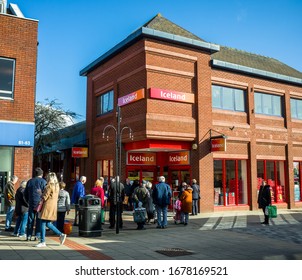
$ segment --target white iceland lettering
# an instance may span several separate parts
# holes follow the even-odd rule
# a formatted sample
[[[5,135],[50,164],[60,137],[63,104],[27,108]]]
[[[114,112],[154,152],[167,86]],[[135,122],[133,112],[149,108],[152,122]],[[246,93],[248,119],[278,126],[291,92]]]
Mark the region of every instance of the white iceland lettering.
[[[185,94],[177,93],[169,92],[161,91],[160,95],[162,95],[160,96],[167,99],[180,100],[184,101],[186,100],[186,96]]]

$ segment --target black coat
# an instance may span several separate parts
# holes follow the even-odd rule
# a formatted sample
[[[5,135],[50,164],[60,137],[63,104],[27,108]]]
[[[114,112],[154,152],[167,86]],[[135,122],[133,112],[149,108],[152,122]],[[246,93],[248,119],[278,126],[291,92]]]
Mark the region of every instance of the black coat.
[[[271,197],[270,186],[268,185],[264,185],[266,186],[261,186],[259,191],[258,198],[258,202],[259,208],[265,208],[265,207],[270,205],[271,203]]]
[[[15,197],[16,203],[15,212],[17,216],[19,216],[27,212],[28,210],[28,204],[25,199],[24,196],[24,194],[25,188],[24,188],[20,186],[17,191]]]

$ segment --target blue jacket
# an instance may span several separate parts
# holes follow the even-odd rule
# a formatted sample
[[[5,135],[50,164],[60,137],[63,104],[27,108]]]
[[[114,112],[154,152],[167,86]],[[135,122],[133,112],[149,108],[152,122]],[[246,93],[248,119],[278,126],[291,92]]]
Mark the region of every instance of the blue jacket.
[[[34,177],[27,182],[26,187],[24,193],[24,197],[25,199],[28,203],[30,209],[34,209],[37,206],[41,199],[42,194],[46,186],[46,181],[44,178],[38,177]]]
[[[153,203],[161,207],[164,207],[170,204],[170,200],[172,195],[172,193],[171,189],[169,185],[163,182],[157,184],[154,189],[152,193]]]
[[[72,204],[78,204],[79,197],[80,198],[85,196],[85,190],[84,186],[81,181],[77,181],[74,186],[72,194],[71,203]]]

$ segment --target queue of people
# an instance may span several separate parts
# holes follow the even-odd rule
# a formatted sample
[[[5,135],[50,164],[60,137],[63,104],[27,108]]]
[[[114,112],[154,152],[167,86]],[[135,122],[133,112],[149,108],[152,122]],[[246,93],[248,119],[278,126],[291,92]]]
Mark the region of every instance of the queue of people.
[[[79,200],[89,193],[85,190],[86,177],[82,175],[73,187],[71,197],[66,189],[66,183],[59,181],[55,173],[49,172],[44,179],[44,173],[42,169],[38,167],[34,171],[35,176],[27,181],[22,181],[16,192],[15,190],[18,177],[13,175],[4,190],[5,194],[6,216],[5,231],[12,231],[14,236],[24,238],[28,241],[38,241],[37,247],[46,247],[46,227],[59,236],[60,244],[64,244],[67,236],[64,232],[65,217],[70,213],[72,204],[75,209],[74,226],[78,226],[79,212]],[[163,229],[167,228],[168,224],[168,208],[172,201],[172,192],[171,188],[165,181],[165,176],[160,176],[157,183],[152,186],[152,182],[135,180],[132,182],[128,177],[123,184],[118,177],[110,179],[110,183],[102,177],[98,178],[91,189],[90,194],[99,197],[101,205],[101,215],[100,220],[101,224],[105,224],[105,210],[109,205],[109,229],[114,229],[117,225],[121,230],[123,227],[123,211],[134,211],[134,216],[137,209],[145,216],[137,222],[137,230],[146,229],[145,225],[150,225],[153,219],[156,224],[156,228]],[[199,211],[198,207],[200,198],[200,188],[195,179],[192,179],[192,187],[183,182],[179,190],[177,209],[179,224],[187,225],[189,221],[189,214],[193,215],[197,215]],[[11,227],[14,213],[17,218],[15,228]]]

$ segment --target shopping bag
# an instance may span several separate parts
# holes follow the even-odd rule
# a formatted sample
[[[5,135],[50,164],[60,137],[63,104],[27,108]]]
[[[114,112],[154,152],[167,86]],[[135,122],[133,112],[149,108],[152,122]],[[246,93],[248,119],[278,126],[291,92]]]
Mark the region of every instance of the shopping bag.
[[[277,216],[277,207],[275,205],[271,205],[266,208],[268,208],[268,212],[269,218],[276,218]]]
[[[102,224],[105,223],[105,211],[102,207],[101,212],[101,222]]]
[[[41,211],[43,207],[44,200],[42,198],[39,203],[34,209],[36,212],[41,212]]]
[[[124,205],[128,205],[129,197],[130,196],[125,195],[124,198],[123,203]]]
[[[147,213],[146,212],[146,208],[136,208],[134,209],[133,218],[134,222],[139,223],[145,222],[146,220]]]
[[[68,221],[64,221],[64,227],[63,225],[64,233],[68,235],[71,234],[72,230],[72,223]]]

